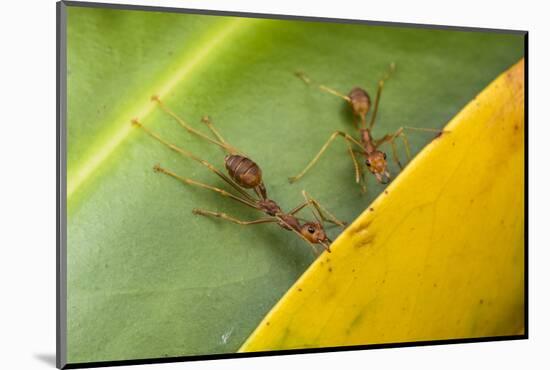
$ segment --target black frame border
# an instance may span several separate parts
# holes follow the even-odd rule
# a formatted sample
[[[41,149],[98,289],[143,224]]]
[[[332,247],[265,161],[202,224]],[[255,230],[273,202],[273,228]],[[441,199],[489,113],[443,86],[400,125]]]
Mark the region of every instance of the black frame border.
[[[56,188],[56,285],[56,368],[65,368],[67,361],[67,271],[66,267],[67,245],[67,224],[66,219],[67,215],[66,208],[67,203],[66,188],[66,176],[67,170],[66,159],[67,95],[67,17],[66,6],[59,1],[56,5],[56,15],[57,19],[56,26],[56,112],[56,177],[57,181]]]
[[[528,339],[529,326],[528,315],[529,302],[528,297],[528,282],[529,278],[528,261],[528,182],[528,90],[529,83],[528,74],[529,57],[528,48],[528,30],[517,30],[410,23],[302,16],[196,9],[92,2],[72,1],[63,0],[56,3],[56,127],[57,132],[56,143],[56,229],[56,368],[61,369],[72,369],[183,362],[302,354],[364,350],[369,349],[397,348],[423,346],[477,343]],[[66,10],[68,6],[76,7],[99,8],[122,10],[168,12],[190,14],[288,20],[295,20],[321,22],[415,28],[472,32],[484,32],[524,35],[524,94],[525,98],[524,119],[524,248],[524,334],[504,336],[387,343],[376,344],[269,351],[238,353],[213,354],[125,360],[67,363],[67,337],[66,302],[67,297],[66,244],[66,141],[67,83],[66,79],[67,63],[67,17]]]

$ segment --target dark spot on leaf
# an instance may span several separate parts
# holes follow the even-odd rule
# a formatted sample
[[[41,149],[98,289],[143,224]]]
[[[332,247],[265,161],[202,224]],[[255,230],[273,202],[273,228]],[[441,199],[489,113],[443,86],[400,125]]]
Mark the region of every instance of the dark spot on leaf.
[[[350,229],[350,233],[355,234],[365,231],[370,225],[372,221],[373,220],[369,220],[369,221],[362,223]]]
[[[374,208],[370,207],[372,208],[368,209],[372,212],[374,211]]]
[[[290,330],[287,326],[287,328],[285,328],[284,332],[280,340],[281,344],[282,342],[283,344],[290,335]]]
[[[384,192],[387,196],[388,192],[386,189]]]
[[[267,323],[266,321],[266,326],[269,326],[270,324],[269,320]]]
[[[298,291],[301,292],[302,290],[302,288],[298,288]]]
[[[481,306],[484,302],[484,300],[482,299],[481,300],[480,298],[479,303]]]
[[[433,286],[435,289],[437,287],[437,283],[434,283]]]
[[[371,244],[374,240],[375,239],[373,235],[368,236],[370,237],[363,238],[356,243],[356,247],[359,248],[367,246]]]
[[[329,272],[332,272],[332,268],[330,266],[328,269]]]
[[[357,325],[362,321],[363,317],[363,312],[360,312],[350,323],[349,328],[350,326],[350,329]]]

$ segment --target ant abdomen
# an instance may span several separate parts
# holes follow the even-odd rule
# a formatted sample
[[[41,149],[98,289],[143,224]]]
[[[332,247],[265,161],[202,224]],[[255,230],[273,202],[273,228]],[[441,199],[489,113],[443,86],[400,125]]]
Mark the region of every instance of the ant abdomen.
[[[236,183],[245,188],[254,188],[262,184],[262,172],[259,166],[255,162],[248,158],[240,155],[236,155],[232,154],[225,157],[225,166],[230,176]]]
[[[348,95],[350,105],[352,106],[352,109],[356,115],[364,117],[369,110],[371,105],[371,101],[370,97],[367,92],[363,89],[359,87],[354,87]]]

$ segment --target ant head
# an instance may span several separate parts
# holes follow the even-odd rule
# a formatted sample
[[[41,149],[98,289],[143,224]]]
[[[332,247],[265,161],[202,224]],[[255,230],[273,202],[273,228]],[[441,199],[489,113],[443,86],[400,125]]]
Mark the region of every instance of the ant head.
[[[329,245],[325,242],[330,242],[329,238],[328,238],[322,225],[318,222],[307,222],[300,227],[300,233],[310,242],[314,244],[322,244],[327,250]]]
[[[379,182],[385,184],[389,182],[390,176],[389,171],[388,173],[387,168],[386,153],[376,150],[367,155],[366,162],[367,167],[369,168],[370,172],[374,174]]]

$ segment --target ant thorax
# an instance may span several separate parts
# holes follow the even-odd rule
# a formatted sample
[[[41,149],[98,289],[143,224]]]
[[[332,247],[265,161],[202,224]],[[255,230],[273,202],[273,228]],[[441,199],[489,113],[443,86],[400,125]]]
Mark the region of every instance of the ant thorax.
[[[299,222],[295,216],[287,214],[284,214],[280,216],[280,217],[282,221],[283,222],[279,221],[279,225],[285,229],[289,230],[293,229],[299,232],[301,226]]]
[[[360,134],[360,138],[361,142],[362,143],[366,153],[369,154],[375,151],[376,149],[374,145],[372,136],[369,129],[361,129],[359,130]]]
[[[258,204],[265,213],[271,216],[275,216],[279,214],[283,213],[281,209],[278,204],[274,201],[269,199],[259,200]]]

